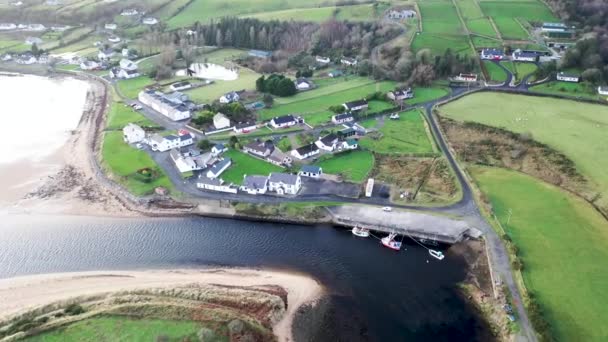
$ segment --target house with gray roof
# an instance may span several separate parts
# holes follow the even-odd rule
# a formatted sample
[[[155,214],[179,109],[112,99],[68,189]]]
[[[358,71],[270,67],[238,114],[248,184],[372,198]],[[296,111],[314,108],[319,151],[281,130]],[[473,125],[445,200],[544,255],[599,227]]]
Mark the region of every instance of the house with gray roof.
[[[213,179],[218,178],[224,171],[230,167],[232,162],[230,158],[225,158],[215,163],[208,169],[206,174],[208,178]]]
[[[298,175],[306,177],[315,178],[319,178],[322,174],[322,168],[318,166],[310,165],[303,165],[298,174]]]
[[[268,176],[250,175],[252,176],[245,175],[242,185],[240,188],[240,190],[253,195],[261,194],[265,194],[268,189]]]
[[[297,175],[285,173],[271,173],[268,179],[268,187],[269,191],[273,191],[280,195],[296,195],[301,188],[301,176]]]

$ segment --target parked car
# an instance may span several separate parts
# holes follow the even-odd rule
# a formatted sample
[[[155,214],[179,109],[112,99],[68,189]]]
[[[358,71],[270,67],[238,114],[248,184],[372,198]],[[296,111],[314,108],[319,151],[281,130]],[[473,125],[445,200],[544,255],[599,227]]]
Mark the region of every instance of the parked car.
[[[390,207],[383,207],[383,211],[387,212],[391,212],[392,210],[392,208]]]
[[[143,107],[140,105],[135,103],[135,104],[132,105],[132,108],[138,111],[142,109]]]

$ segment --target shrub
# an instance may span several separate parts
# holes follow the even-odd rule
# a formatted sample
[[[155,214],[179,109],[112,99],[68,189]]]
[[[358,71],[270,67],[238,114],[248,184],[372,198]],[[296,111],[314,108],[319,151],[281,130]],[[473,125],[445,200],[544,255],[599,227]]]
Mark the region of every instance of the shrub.
[[[74,303],[69,305],[64,309],[64,313],[72,316],[81,314],[85,312],[84,308],[81,305]]]

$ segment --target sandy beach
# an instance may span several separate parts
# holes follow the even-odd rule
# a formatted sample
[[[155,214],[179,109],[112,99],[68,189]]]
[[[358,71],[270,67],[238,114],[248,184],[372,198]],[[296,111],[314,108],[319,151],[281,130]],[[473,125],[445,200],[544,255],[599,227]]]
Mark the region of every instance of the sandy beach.
[[[179,270],[117,271],[105,271],[47,274],[12,278],[0,280],[0,321],[5,319],[42,306],[76,297],[128,290],[159,288],[170,288],[174,286],[193,284],[203,284],[252,286],[273,285],[280,286],[288,292],[288,305],[286,315],[274,326],[273,331],[280,341],[290,341],[292,334],[291,330],[293,319],[299,307],[304,304],[316,301],[323,293],[323,289],[318,282],[308,276],[292,273],[264,270],[230,269],[215,269],[195,270],[185,269]]]

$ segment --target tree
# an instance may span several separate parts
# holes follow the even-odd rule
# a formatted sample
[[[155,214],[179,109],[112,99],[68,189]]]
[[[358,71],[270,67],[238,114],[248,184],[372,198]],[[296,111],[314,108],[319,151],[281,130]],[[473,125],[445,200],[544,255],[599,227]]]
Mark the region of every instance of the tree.
[[[335,114],[343,113],[345,110],[344,106],[340,105],[333,105],[328,108],[331,112],[337,113]]]
[[[599,85],[602,79],[602,73],[600,69],[595,68],[591,68],[586,70],[581,75],[583,80],[592,84],[593,85]]]
[[[199,127],[202,126],[209,124],[213,122],[214,112],[206,110],[201,112],[192,119],[192,123]]]
[[[295,95],[297,91],[297,90],[293,81],[287,78],[284,78],[278,82],[275,94],[283,97]]]
[[[208,140],[206,139],[202,139],[204,140],[200,140],[197,144],[197,147],[202,150],[206,150],[211,148],[213,144]]]
[[[274,100],[273,96],[269,94],[265,94],[263,97],[263,101],[266,107],[272,107]]]
[[[256,82],[256,90],[259,92],[265,92],[265,76],[262,75],[262,76],[257,79]]]
[[[218,28],[216,32],[216,44],[214,44],[218,47],[222,47],[223,45],[223,37],[221,29]]]
[[[235,136],[231,136],[229,140],[229,146],[233,148],[234,149],[238,144],[239,146],[239,139]]]

